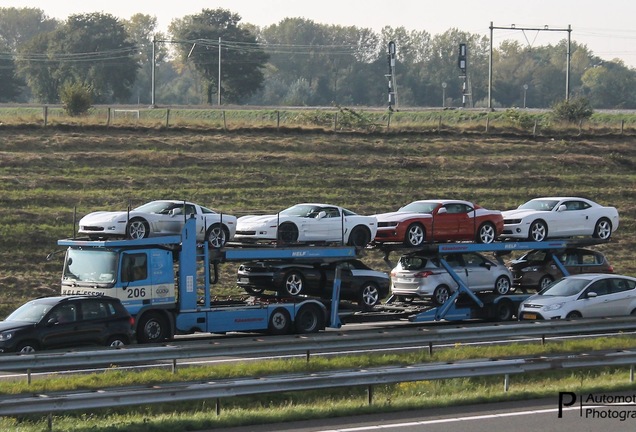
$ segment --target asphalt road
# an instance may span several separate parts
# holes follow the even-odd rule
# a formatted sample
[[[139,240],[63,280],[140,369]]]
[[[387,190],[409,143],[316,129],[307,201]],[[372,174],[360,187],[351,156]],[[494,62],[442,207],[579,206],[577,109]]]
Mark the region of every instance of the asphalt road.
[[[586,432],[610,431],[615,432],[633,432],[636,428],[636,404],[609,407],[596,404],[583,404],[583,410],[579,401],[570,407],[563,406],[562,418],[558,418],[558,393],[553,398],[536,400],[474,405],[446,408],[435,408],[404,412],[316,420],[224,429],[224,432],[362,432],[370,431],[395,432],[444,432],[455,431],[488,432],[499,431]],[[635,416],[622,421],[618,418],[607,418],[610,409],[615,413],[621,411]],[[619,395],[634,396],[634,394],[620,393],[606,395]],[[588,394],[576,396],[585,399]],[[602,394],[593,394],[596,398]]]

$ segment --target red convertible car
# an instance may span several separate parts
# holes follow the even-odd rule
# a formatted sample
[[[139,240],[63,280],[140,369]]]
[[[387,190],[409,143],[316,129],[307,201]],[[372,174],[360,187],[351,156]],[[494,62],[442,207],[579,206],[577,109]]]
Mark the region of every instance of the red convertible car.
[[[423,200],[415,201],[399,209],[398,211],[375,215],[378,222],[377,232],[374,243],[400,242],[407,246],[416,247],[426,243],[454,241],[474,241],[480,243],[492,243],[503,231],[503,218],[500,211],[488,210],[466,200]]]

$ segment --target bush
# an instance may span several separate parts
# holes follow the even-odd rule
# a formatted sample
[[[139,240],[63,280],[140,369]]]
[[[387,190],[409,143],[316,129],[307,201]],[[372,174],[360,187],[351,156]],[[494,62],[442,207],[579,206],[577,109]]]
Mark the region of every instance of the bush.
[[[592,108],[588,99],[581,97],[576,99],[566,100],[556,103],[553,107],[553,116],[558,120],[574,123],[583,120],[589,119],[594,113]]]
[[[79,83],[65,83],[60,90],[60,97],[66,113],[71,116],[78,116],[86,114],[91,107],[92,103],[92,89],[90,86]]]

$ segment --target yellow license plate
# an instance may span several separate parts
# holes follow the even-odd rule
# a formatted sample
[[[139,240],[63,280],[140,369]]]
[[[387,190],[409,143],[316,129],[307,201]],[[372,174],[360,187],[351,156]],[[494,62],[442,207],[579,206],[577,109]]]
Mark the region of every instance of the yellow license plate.
[[[523,316],[524,319],[528,319],[533,320],[538,318],[537,314],[533,313],[524,313]]]

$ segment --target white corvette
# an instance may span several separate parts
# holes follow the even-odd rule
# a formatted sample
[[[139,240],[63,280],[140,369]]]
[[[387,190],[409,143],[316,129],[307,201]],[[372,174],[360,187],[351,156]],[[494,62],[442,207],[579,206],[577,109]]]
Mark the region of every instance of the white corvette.
[[[211,247],[221,247],[233,238],[236,230],[236,216],[218,213],[200,205],[188,202],[176,200],[158,200],[147,203],[130,211],[100,211],[91,213],[85,216],[80,220],[78,233],[86,235],[94,239],[108,237],[123,237],[133,239],[145,238],[151,236],[179,234],[183,228],[186,218],[195,217],[197,225],[197,239],[201,241],[207,239]]]
[[[339,242],[358,247],[364,247],[375,237],[377,229],[377,219],[373,216],[362,216],[344,208],[328,204],[310,203],[301,203],[293,206],[277,214],[269,215],[251,215],[238,218],[235,240],[246,242],[262,240],[276,241],[286,244],[301,242]]]
[[[505,239],[522,239],[532,241],[542,241],[549,238],[560,238],[578,236],[591,236],[603,240],[609,240],[613,232],[619,227],[619,214],[615,207],[603,206],[588,199],[576,197],[544,197],[530,200],[515,210],[503,211],[504,223],[504,229],[500,238]]]

